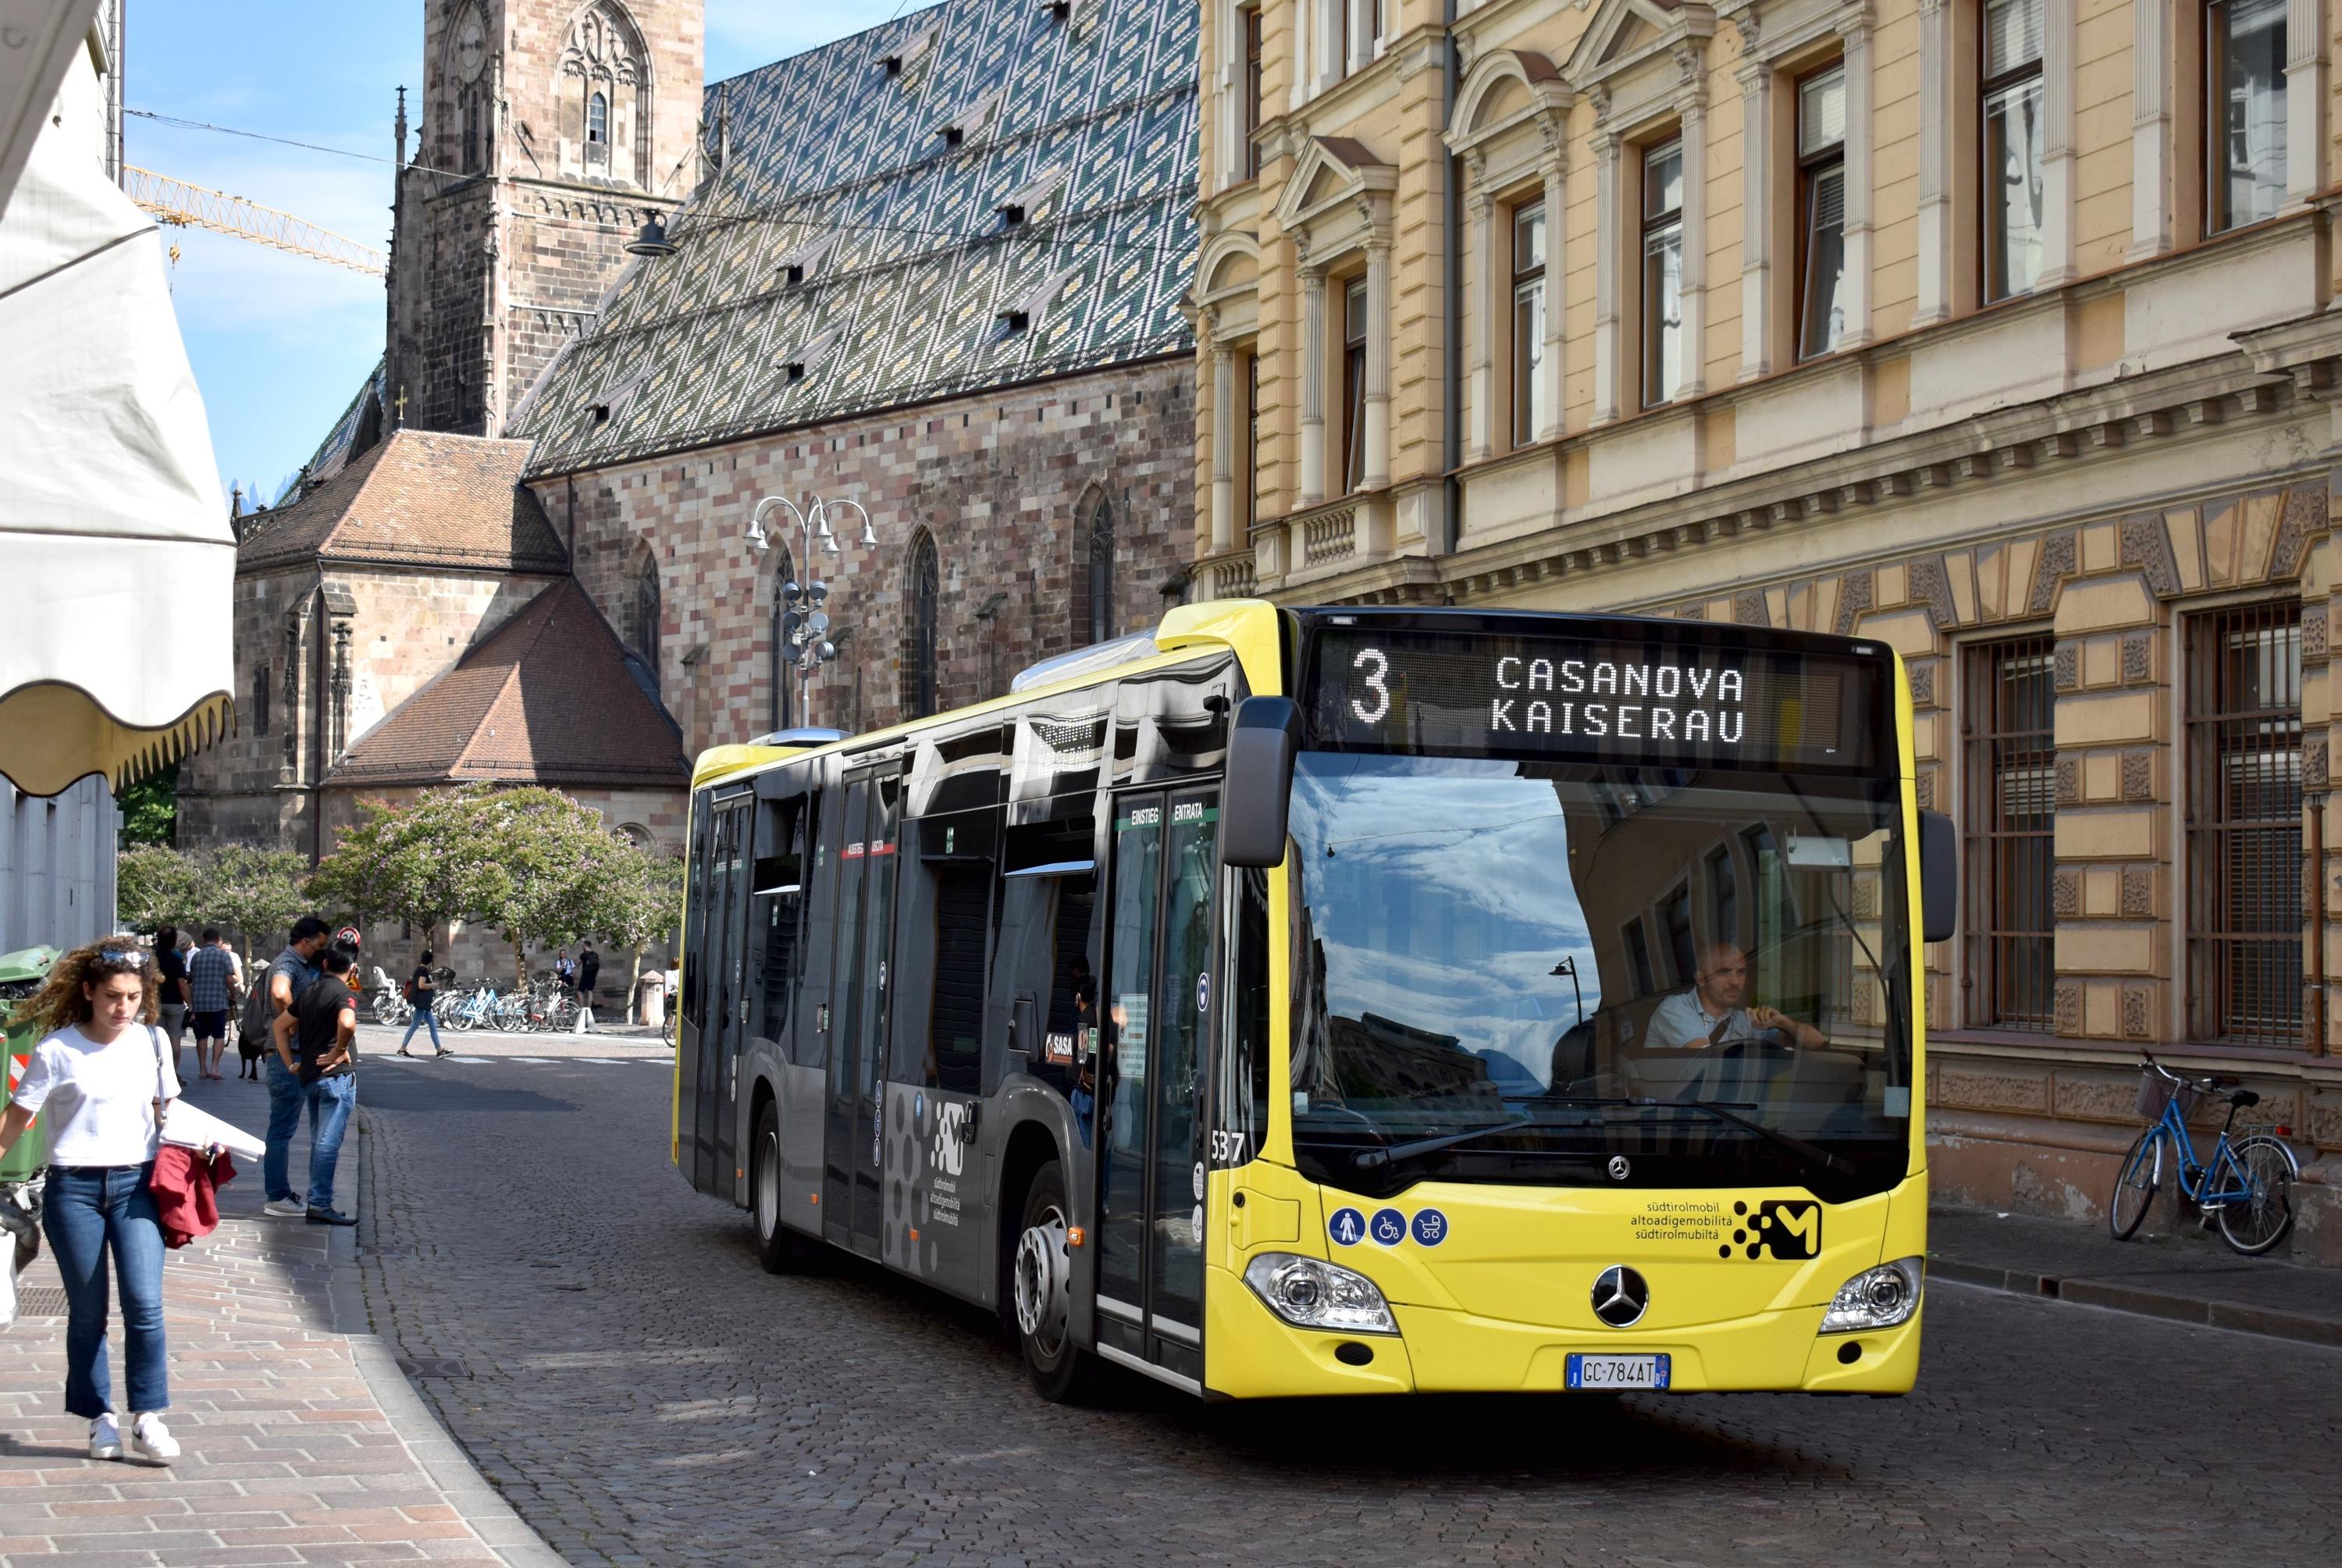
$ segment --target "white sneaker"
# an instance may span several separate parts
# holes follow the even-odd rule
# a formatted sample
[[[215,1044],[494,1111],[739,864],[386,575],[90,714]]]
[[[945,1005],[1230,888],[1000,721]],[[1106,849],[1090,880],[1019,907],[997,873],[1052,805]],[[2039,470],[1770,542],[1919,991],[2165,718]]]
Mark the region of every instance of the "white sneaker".
[[[271,1200],[265,1204],[264,1214],[274,1217],[305,1217],[307,1212],[305,1203],[298,1198],[284,1200]]]
[[[116,1417],[109,1413],[92,1420],[90,1432],[89,1456],[94,1460],[113,1460],[121,1458],[123,1450]]]
[[[145,1413],[135,1417],[133,1429],[133,1442],[141,1453],[152,1460],[166,1463],[180,1456],[181,1446],[169,1433],[159,1415]]]

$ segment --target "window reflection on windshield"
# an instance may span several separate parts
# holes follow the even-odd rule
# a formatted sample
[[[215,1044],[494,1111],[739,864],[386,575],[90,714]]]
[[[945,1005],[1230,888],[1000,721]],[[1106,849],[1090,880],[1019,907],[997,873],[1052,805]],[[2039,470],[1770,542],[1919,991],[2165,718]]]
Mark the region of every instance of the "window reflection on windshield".
[[[1909,1029],[1901,1022],[1907,934],[1889,783],[1726,774],[1647,773],[1501,761],[1309,754],[1296,771],[1291,822],[1301,880],[1293,1084],[1296,1143],[1334,1151],[1370,1148],[1526,1118],[1536,1125],[1426,1156],[1453,1179],[1581,1181],[1587,1149],[1697,1154],[1750,1143],[1749,1130],[1687,1114],[1684,1102],[1706,1101],[1800,1140],[1901,1140],[1907,1128]],[[1604,1101],[1659,1100],[1668,1107],[1586,1105]]]

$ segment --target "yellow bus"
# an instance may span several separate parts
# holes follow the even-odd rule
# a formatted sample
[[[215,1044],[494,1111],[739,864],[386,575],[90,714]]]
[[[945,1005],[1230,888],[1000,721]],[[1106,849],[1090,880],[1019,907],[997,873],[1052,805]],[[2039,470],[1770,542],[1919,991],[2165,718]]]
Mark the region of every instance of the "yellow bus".
[[[1042,1396],[1068,1399],[1108,1362],[1206,1398],[1516,1389],[1906,1393],[1917,1368],[1927,1196],[1922,1094],[1922,943],[1948,936],[1956,901],[1951,824],[1915,803],[1909,689],[1893,649],[1877,642],[1678,620],[1226,602],[1175,608],[1154,632],[1036,666],[1003,698],[867,735],[799,731],[705,755],[695,776],[671,1157],[694,1187],[749,1209],[764,1264],[776,1273],[838,1246],[1001,1313]]]

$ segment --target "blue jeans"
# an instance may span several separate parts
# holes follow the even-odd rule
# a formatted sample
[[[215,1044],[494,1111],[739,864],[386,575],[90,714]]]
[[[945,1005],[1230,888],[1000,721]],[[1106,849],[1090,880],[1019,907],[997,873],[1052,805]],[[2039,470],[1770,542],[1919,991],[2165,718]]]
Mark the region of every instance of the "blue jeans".
[[[270,1108],[263,1165],[265,1192],[267,1201],[294,1201],[298,1197],[289,1175],[289,1144],[300,1124],[305,1095],[296,1073],[285,1067],[272,1044],[265,1057]]]
[[[417,1029],[427,1026],[434,1049],[442,1049],[435,1014],[429,1007],[417,1004],[417,1010],[401,1044],[400,1050],[404,1051],[412,1041]]]
[[[64,1282],[68,1302],[66,1411],[90,1420],[113,1410],[106,1347],[109,1300],[106,1253],[109,1245],[123,1302],[129,1404],[134,1413],[163,1410],[169,1405],[162,1289],[165,1246],[149,1183],[152,1164],[69,1171],[54,1166],[47,1176],[44,1202],[45,1229]]]
[[[356,1102],[356,1084],[355,1073],[347,1073],[318,1079],[305,1089],[310,1117],[311,1146],[309,1160],[309,1189],[305,1203],[311,1210],[330,1210],[333,1206],[336,1164],[348,1120]]]

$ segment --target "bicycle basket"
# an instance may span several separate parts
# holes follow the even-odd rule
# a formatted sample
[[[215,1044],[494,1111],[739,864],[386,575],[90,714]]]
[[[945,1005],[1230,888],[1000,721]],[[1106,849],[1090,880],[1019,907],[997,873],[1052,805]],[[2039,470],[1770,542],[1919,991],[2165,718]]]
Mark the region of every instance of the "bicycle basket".
[[[2192,1086],[2177,1084],[2152,1069],[2143,1069],[2137,1100],[2137,1114],[2144,1121],[2158,1121],[2176,1093],[2178,1098],[2180,1118],[2184,1122],[2190,1118],[2202,1097],[2202,1091]]]

